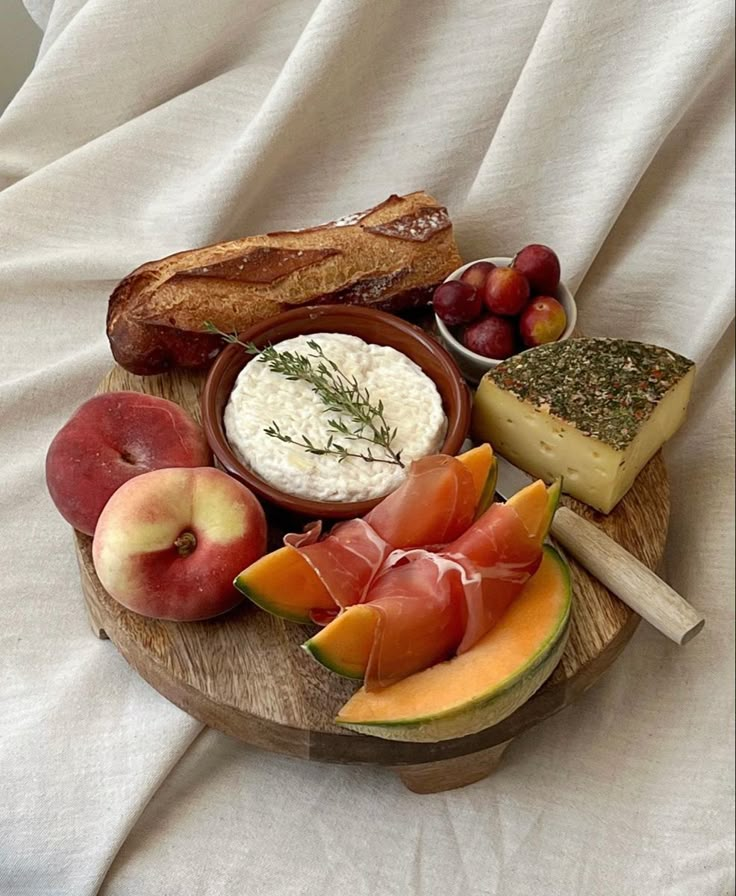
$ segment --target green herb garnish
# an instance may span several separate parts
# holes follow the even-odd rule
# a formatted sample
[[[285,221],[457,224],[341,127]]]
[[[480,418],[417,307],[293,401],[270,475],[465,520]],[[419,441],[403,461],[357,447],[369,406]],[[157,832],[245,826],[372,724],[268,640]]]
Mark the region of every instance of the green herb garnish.
[[[287,380],[307,382],[325,406],[326,412],[340,415],[350,421],[352,426],[343,419],[328,418],[327,425],[330,434],[325,445],[316,445],[303,434],[297,439],[282,432],[275,420],[263,431],[269,436],[301,448],[310,454],[335,456],[340,463],[351,456],[369,463],[388,463],[404,467],[400,452],[393,449],[392,444],[397,434],[397,428],[391,429],[385,419],[382,400],[373,405],[368,389],[362,389],[355,378],[345,374],[334,361],[325,355],[320,345],[313,340],[308,341],[309,356],[289,351],[279,352],[271,345],[262,349],[252,343],[242,343],[235,334],[223,333],[210,322],[205,322],[205,331],[219,335],[229,343],[241,345],[248,352],[258,356],[257,361],[268,364],[273,372],[283,375]],[[345,443],[362,443],[369,443],[363,450],[351,450]],[[371,445],[381,449],[384,456],[374,454]]]

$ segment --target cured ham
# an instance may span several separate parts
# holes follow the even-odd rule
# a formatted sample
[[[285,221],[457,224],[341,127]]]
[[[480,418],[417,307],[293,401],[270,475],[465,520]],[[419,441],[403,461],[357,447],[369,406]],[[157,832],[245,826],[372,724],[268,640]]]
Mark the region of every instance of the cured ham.
[[[474,519],[477,501],[476,489],[472,472],[457,458],[446,455],[432,455],[413,462],[405,482],[366,515],[365,520],[381,538],[393,547],[407,549],[447,543],[465,532]]]
[[[465,631],[457,649],[458,655],[468,650],[496,624],[536,571],[542,559],[542,541],[535,532],[529,530],[515,508],[509,504],[496,503],[492,505],[472,527],[446,548],[447,555],[463,558],[476,572],[480,580],[480,588],[466,588],[467,619]]]
[[[285,535],[284,543],[299,550],[323,584],[336,605],[334,611],[319,607],[310,614],[313,621],[321,625],[327,624],[341,609],[365,601],[368,589],[391,550],[443,545],[465,531],[473,520],[477,503],[477,487],[471,470],[457,458],[445,455],[433,455],[412,463],[407,479],[364,518],[337,524],[328,536],[322,538],[321,522],[309,524],[303,532]]]
[[[337,524],[326,537],[319,523],[310,524],[303,532],[286,535],[284,547],[254,563],[237,578],[236,585],[256,604],[287,619],[316,622],[325,627],[304,645],[322,664],[349,677],[364,678],[367,691],[378,689],[451,657],[468,651],[496,625],[540,565],[542,548],[559,495],[560,483],[548,488],[539,480],[503,504],[493,504],[483,512],[493,488],[495,468],[491,449],[486,444],[458,458],[436,455],[414,463],[404,484],[363,518]]]
[[[365,686],[368,691],[389,685],[413,673],[471,648],[497,623],[537,569],[542,557],[542,542],[527,529],[517,511],[507,504],[495,504],[462,535],[441,552],[413,551],[394,551],[363,599],[371,608],[375,606],[380,615],[365,676]]]
[[[284,536],[285,543],[297,548],[323,583],[336,605],[336,611],[364,600],[370,585],[391,550],[391,546],[381,538],[365,519],[358,519],[337,524],[326,538],[319,540],[320,524],[314,524],[303,533]],[[312,615],[317,623],[331,614],[324,613]]]
[[[322,539],[322,523],[311,523],[303,532],[286,535],[284,546],[266,555],[243,571],[235,580],[235,586],[255,604],[276,616],[300,623],[312,621],[324,626],[343,608],[365,598],[365,586],[380,565],[380,557],[385,555],[381,542],[387,543],[392,550],[434,546],[438,548],[462,533],[487,506],[493,495],[497,467],[491,446],[483,443],[455,458],[441,455],[425,458],[411,466],[405,483],[394,493],[386,497],[363,522],[369,526],[342,524],[335,527],[329,537]]]
[[[466,620],[464,585],[465,574],[461,564],[438,554],[417,550],[403,556],[395,555],[398,565],[390,566],[380,573],[368,592],[366,606],[379,615],[373,637],[373,643],[364,675],[367,688],[383,687],[452,656],[462,637]]]
[[[538,568],[542,557],[542,548],[559,492],[558,485],[549,490],[539,481],[506,504],[494,504],[465,533],[439,551],[416,550],[393,550],[386,558],[363,597],[359,616],[349,609],[309,642],[309,651],[322,663],[336,670],[351,668],[351,677],[364,677],[367,692],[384,687],[456,654],[465,653],[495,626]],[[349,642],[340,634],[350,631]],[[365,642],[359,637],[362,624]]]

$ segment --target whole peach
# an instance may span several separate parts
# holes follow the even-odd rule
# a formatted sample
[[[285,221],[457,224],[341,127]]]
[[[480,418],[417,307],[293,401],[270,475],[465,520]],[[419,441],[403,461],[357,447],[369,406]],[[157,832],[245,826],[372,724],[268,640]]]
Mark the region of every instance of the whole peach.
[[[75,529],[87,534],[93,534],[100,514],[109,498],[123,483],[140,474],[165,467],[197,467],[211,464],[212,456],[202,429],[180,406],[162,398],[130,391],[119,391],[98,395],[83,403],[53,439],[47,453],[45,466],[47,487],[54,503],[61,514]]]
[[[532,300],[522,313],[519,319],[519,329],[522,340],[526,346],[532,347],[556,341],[562,334],[567,324],[566,314],[562,305],[555,299],[549,296],[541,296]]]
[[[93,541],[93,562],[100,581],[109,594],[127,608],[145,616],[180,621],[201,620],[224,613],[244,599],[232,582],[240,571],[262,556],[266,548],[267,527],[264,511],[252,492],[241,483],[214,467],[164,469],[145,473],[125,483],[111,497],[99,518]]]

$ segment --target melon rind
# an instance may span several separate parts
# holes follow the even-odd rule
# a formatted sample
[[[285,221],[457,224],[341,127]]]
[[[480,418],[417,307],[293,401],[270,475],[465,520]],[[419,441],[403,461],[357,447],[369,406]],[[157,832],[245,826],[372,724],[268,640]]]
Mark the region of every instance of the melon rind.
[[[302,645],[302,649],[313,659],[325,668],[334,673],[344,678],[359,681],[363,680],[363,670],[354,670],[342,665],[323,653],[318,646],[316,646],[309,641]]]
[[[333,672],[345,678],[363,681],[365,667],[359,668],[342,663],[335,653],[323,649],[323,639],[330,626],[338,625],[347,618],[354,619],[356,613],[360,615],[367,613],[371,615],[373,622],[373,629],[375,630],[376,620],[375,611],[370,611],[369,605],[362,604],[353,606],[343,610],[341,615],[302,645],[302,649],[323,666]]]
[[[362,682],[364,675],[363,670],[359,670],[351,669],[336,662],[326,655],[317,647],[307,642],[301,646],[303,650],[313,659],[328,670],[346,679]]]
[[[490,506],[494,499],[498,473],[498,459],[494,456],[492,460],[484,487],[476,508],[475,519],[481,516]]]
[[[311,611],[315,609],[334,609],[334,602],[306,559],[293,547],[283,546],[257,560],[239,574],[233,582],[235,588],[243,594],[253,603],[270,614],[289,621],[304,624],[311,624]],[[282,587],[274,586],[273,566],[276,570],[275,580]],[[284,580],[284,567],[289,574]],[[310,597],[308,601],[303,600],[305,593]]]
[[[278,604],[266,598],[236,577],[234,584],[235,588],[239,591],[256,606],[273,616],[284,620],[290,622],[301,624],[311,624],[312,621],[308,611],[304,610],[297,610],[287,605]]]
[[[484,451],[491,456],[490,463],[476,503],[474,520],[483,514],[494,500],[498,471],[498,461],[489,443],[483,443],[455,457],[473,472],[475,456]]]
[[[552,673],[564,652],[570,626],[572,590],[569,569],[565,561],[553,547],[545,544],[544,553],[558,564],[562,573],[566,596],[562,610],[552,631],[534,655],[508,678],[464,703],[432,716],[378,722],[344,721],[339,717],[335,720],[339,725],[355,732],[386,739],[411,742],[435,742],[466,736],[496,725],[525,703],[542,685]]]

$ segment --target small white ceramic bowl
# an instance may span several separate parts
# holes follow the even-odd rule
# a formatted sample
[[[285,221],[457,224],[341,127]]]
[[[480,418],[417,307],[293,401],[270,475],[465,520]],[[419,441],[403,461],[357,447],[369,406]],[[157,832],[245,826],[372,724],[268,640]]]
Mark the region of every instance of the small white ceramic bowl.
[[[470,382],[477,383],[488,370],[498,365],[501,361],[485,357],[467,349],[440,318],[435,314],[436,327],[441,341],[453,357],[465,378]],[[557,341],[567,340],[572,334],[575,327],[577,316],[577,308],[573,295],[561,280],[554,297],[563,305],[567,319],[567,326]],[[463,265],[448,276],[444,282],[459,280],[464,271],[478,261],[487,261],[499,266],[508,266],[513,259],[509,257],[491,257],[482,259],[476,259]]]

